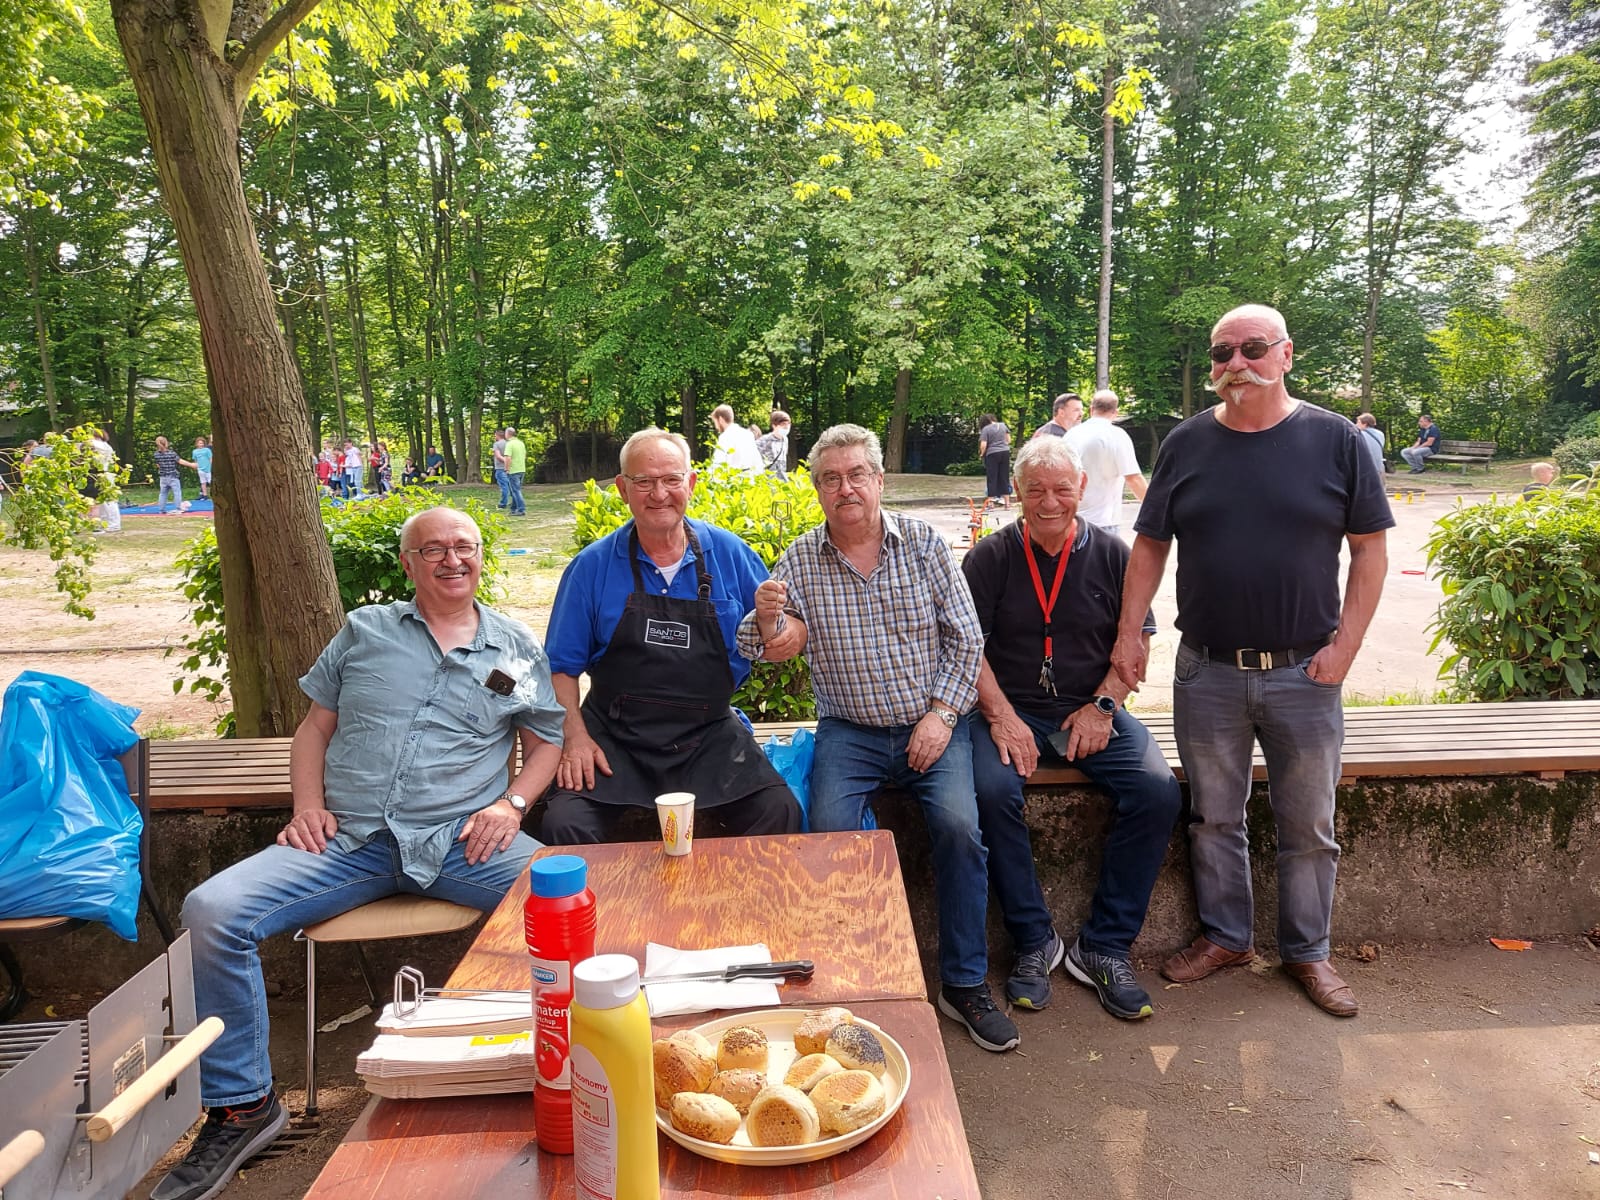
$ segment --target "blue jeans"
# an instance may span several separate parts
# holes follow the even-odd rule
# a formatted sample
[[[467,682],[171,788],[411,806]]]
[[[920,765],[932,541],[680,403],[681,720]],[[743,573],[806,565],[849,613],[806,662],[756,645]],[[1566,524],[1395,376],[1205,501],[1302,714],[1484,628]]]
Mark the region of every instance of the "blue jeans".
[[[507,472],[506,476],[511,515],[525,515],[526,511],[522,490],[524,472]]]
[[[507,473],[503,468],[495,467],[493,471],[494,482],[499,486],[500,492],[498,507],[503,510],[508,507],[510,493],[509,488],[509,482]]]
[[[257,943],[272,935],[293,931],[395,893],[431,896],[486,910],[498,905],[540,844],[521,832],[510,848],[473,867],[466,862],[463,842],[453,842],[438,878],[425,889],[403,873],[394,837],[386,831],[350,854],[329,848],[320,855],[274,844],[212,877],[191,891],[183,906],[182,923],[191,934],[197,1014],[221,1016],[226,1030],[201,1056],[201,1097],[206,1108],[247,1103],[266,1095],[273,1084],[268,1047],[269,1019]]]
[[[1070,763],[1110,795],[1116,812],[1104,847],[1100,875],[1089,916],[1077,935],[1084,950],[1126,959],[1142,924],[1181,806],[1181,791],[1159,748],[1138,720],[1120,708],[1112,720],[1116,735],[1103,750]],[[972,718],[973,773],[982,833],[988,852],[988,877],[1018,955],[1041,948],[1050,941],[1054,926],[1039,883],[1024,808],[1024,781],[1013,767],[1002,762],[986,721],[980,714]],[[1064,763],[1044,739],[1058,728],[1047,720],[1019,712],[1018,716],[1034,733],[1042,766]]]
[[[972,780],[971,738],[966,718],[958,723],[942,756],[921,774],[908,767],[907,750],[913,726],[871,727],[827,717],[818,722],[811,788],[810,828],[816,832],[859,830],[866,802],[882,785],[891,784],[912,793],[923,809],[930,837],[932,864],[939,909],[939,969],[942,983],[956,988],[985,984],[987,971],[986,916],[987,895],[986,854],[980,834]]]
[[[1401,449],[1400,453],[1413,472],[1421,472],[1425,470],[1426,460],[1431,457],[1437,452],[1433,447],[1406,447]]]
[[[165,512],[169,497],[174,506],[181,504],[182,500],[181,482],[175,478],[161,477],[158,481],[158,512]]]
[[[1267,671],[1239,670],[1232,662],[1209,661],[1188,645],[1180,645],[1175,663],[1174,728],[1191,795],[1191,859],[1198,912],[1204,935],[1223,949],[1240,952],[1253,944],[1254,917],[1246,817],[1253,743],[1259,741],[1265,761],[1277,842],[1278,942],[1281,959],[1288,964],[1328,959],[1333,895],[1339,853],[1332,826],[1344,730],[1341,686],[1314,683],[1301,664]]]

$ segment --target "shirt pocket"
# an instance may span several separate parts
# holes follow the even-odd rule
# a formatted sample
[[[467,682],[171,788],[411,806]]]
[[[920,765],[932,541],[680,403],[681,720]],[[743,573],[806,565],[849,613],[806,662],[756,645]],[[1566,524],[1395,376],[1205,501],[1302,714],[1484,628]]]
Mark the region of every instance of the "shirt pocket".
[[[919,639],[925,637],[933,630],[937,620],[936,603],[931,593],[919,580],[898,581],[887,593],[890,611],[883,614],[885,627],[905,638]]]

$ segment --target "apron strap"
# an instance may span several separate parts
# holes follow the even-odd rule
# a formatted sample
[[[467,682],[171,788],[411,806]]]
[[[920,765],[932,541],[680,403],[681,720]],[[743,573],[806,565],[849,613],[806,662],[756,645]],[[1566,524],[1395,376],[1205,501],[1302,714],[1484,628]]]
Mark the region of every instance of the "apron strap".
[[[699,601],[705,602],[711,600],[712,580],[698,538],[686,518],[684,523],[687,545],[694,554]],[[636,525],[630,529],[629,558],[635,593],[642,595],[645,591],[639,561],[640,547]]]

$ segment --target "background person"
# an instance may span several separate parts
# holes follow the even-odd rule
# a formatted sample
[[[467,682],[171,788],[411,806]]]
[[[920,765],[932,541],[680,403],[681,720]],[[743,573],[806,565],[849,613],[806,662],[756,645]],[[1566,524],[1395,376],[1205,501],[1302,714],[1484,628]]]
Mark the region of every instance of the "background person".
[[[764,466],[756,441],[748,429],[738,422],[731,406],[721,404],[712,411],[712,422],[718,433],[717,443],[711,459],[711,467],[726,466],[743,472],[751,478],[762,473]]]
[[[1531,483],[1524,488],[1522,494],[1525,500],[1542,494],[1555,483],[1557,472],[1556,466],[1547,462],[1537,462],[1530,465]]]
[[[1385,457],[1386,439],[1382,430],[1378,428],[1374,414],[1363,412],[1356,419],[1356,424],[1380,474],[1388,473],[1389,469]]]
[[[1438,452],[1442,433],[1429,414],[1423,413],[1419,418],[1418,437],[1412,445],[1401,449],[1402,457],[1410,467],[1409,473],[1417,474],[1425,472],[1427,460]]]
[[[503,452],[506,463],[506,476],[509,507],[508,511],[510,516],[526,516],[526,507],[522,489],[526,470],[527,449],[514,428],[507,426],[505,432],[505,441]]]
[[[174,512],[183,504],[182,490],[178,472],[179,464],[194,467],[193,463],[180,458],[176,451],[171,449],[168,439],[164,436],[157,436],[153,456],[158,482],[158,513],[164,514],[169,496],[174,506]]]
[[[1062,437],[1082,420],[1083,407],[1081,398],[1076,392],[1065,392],[1056,396],[1053,404],[1052,418],[1034,431],[1033,437],[1049,436]]]
[[[788,453],[788,441],[791,429],[791,417],[785,412],[774,408],[769,417],[770,431],[758,438],[756,444],[765,472],[784,482],[788,478],[786,465]]]
[[[213,451],[206,437],[200,436],[195,438],[194,464],[199,480],[199,488],[202,498],[209,499],[209,489],[212,478]]]
[[[1002,501],[1004,505],[1009,506],[1010,492],[1010,435],[1008,427],[991,413],[984,413],[978,420],[980,458],[985,466],[986,486],[986,499]]]
[[[1087,480],[1078,512],[1083,519],[1119,536],[1125,488],[1142,500],[1146,493],[1147,483],[1139,467],[1131,437],[1115,423],[1119,404],[1117,394],[1108,389],[1098,391],[1091,397],[1091,417],[1068,430],[1065,439],[1081,461]]]

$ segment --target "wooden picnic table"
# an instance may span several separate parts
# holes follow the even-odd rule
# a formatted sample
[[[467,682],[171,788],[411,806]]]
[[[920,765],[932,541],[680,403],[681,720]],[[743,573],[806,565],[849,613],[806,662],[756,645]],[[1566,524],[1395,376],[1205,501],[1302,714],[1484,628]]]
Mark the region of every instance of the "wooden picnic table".
[[[845,833],[698,840],[691,855],[669,860],[655,842],[545,849],[539,855],[578,852],[590,863],[590,884],[597,896],[597,951],[642,955],[649,940],[691,949],[764,940],[777,958],[812,958],[817,972],[809,985],[783,985],[783,1005],[844,1004],[896,1037],[911,1060],[911,1086],[901,1111],[869,1141],[849,1152],[808,1165],[761,1168],[714,1163],[661,1138],[662,1195],[673,1200],[699,1200],[761,1194],[800,1198],[875,1200],[977,1200],[979,1192],[935,1012],[928,1003],[893,837],[886,830]],[[373,1100],[308,1191],[307,1200],[388,1200],[520,1196],[565,1197],[573,1195],[572,1158],[540,1153],[533,1138],[532,1097],[521,1095],[421,1101]],[[528,985],[528,962],[522,931],[525,877],[495,910],[445,987],[522,989]],[[712,1019],[702,1013],[654,1021],[657,1034]]]

